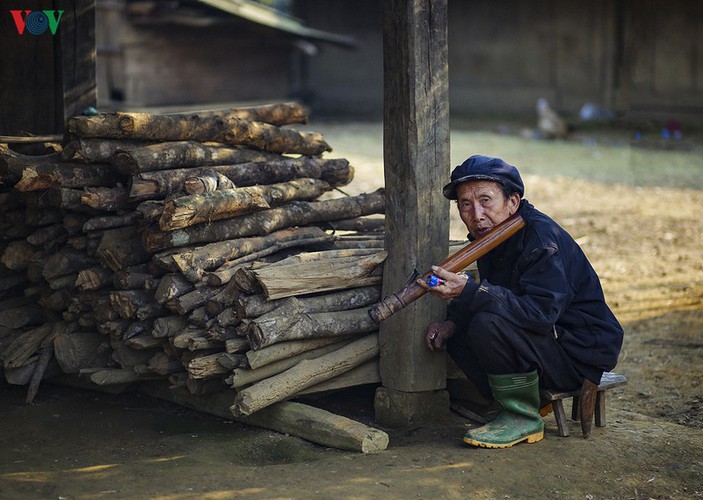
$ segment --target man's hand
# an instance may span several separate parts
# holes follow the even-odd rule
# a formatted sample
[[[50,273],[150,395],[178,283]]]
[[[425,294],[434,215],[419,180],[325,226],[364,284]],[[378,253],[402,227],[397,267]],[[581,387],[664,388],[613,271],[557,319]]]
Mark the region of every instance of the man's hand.
[[[459,296],[470,278],[466,275],[453,273],[437,266],[432,266],[432,271],[437,277],[441,278],[442,282],[435,286],[431,286],[421,279],[417,279],[417,283],[423,288],[433,295],[445,299],[450,299]]]
[[[448,339],[455,333],[456,325],[451,321],[444,321],[442,322],[432,323],[428,325],[426,332],[426,344],[431,351],[439,351],[444,350]]]

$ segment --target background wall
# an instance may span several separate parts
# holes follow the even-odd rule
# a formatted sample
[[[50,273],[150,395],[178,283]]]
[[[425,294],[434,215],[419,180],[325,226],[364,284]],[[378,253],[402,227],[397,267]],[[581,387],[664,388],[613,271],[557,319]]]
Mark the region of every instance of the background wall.
[[[533,114],[536,98],[545,97],[561,112],[576,113],[584,103],[591,102],[611,108],[626,116],[675,116],[681,119],[700,119],[703,115],[703,2],[695,0],[592,0],[587,2],[576,0],[477,0],[465,1],[449,0],[449,63],[451,112],[453,117],[478,113]],[[380,8],[376,0],[357,0],[353,2],[326,2],[322,0],[298,0],[300,13],[311,25],[355,35],[362,42],[359,51],[351,56],[333,47],[324,48],[311,63],[311,86],[315,91],[317,109],[326,113],[339,113],[375,111],[382,107],[381,86],[382,57]]]

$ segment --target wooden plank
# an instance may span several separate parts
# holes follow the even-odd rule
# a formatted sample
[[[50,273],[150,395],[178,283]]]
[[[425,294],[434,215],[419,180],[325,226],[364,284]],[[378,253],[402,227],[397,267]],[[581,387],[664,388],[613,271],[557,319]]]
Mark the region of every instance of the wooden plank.
[[[447,31],[447,2],[424,0],[383,0],[384,80],[384,154],[386,197],[386,233],[385,248],[390,254],[384,265],[383,297],[401,288],[414,270],[429,269],[431,265],[443,261],[447,254],[449,205],[440,192],[449,177],[450,158],[449,153]],[[408,392],[429,391],[444,388],[446,378],[444,356],[429,352],[424,343],[425,326],[430,322],[444,319],[445,302],[427,296],[382,323],[380,331],[381,359],[380,372],[385,388]]]

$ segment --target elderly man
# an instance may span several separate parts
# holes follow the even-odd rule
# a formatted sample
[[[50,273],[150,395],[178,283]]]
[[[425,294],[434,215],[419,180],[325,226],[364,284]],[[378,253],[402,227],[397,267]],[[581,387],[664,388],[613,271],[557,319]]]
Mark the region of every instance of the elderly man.
[[[451,300],[445,321],[428,325],[426,343],[432,351],[445,349],[483,396],[497,403],[499,410],[495,419],[466,433],[464,441],[470,445],[493,448],[506,448],[523,441],[536,442],[543,438],[544,423],[540,414],[540,387],[561,390],[572,390],[580,387],[585,380],[597,385],[603,372],[615,367],[622,343],[623,330],[605,302],[599,278],[580,248],[570,235],[551,219],[523,199],[524,185],[517,169],[500,159],[475,155],[453,170],[450,183],[443,188],[445,198],[456,200],[460,216],[468,230],[470,239],[478,238],[517,212],[525,221],[526,226],[477,262],[481,281],[477,283],[468,276],[433,267],[433,273],[441,279],[435,287],[419,281],[432,295]]]

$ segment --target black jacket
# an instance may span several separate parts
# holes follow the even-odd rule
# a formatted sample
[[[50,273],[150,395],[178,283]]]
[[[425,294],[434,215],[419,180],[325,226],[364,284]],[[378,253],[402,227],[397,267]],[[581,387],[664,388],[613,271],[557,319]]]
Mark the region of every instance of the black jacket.
[[[527,224],[523,229],[478,261],[481,283],[469,281],[461,294],[450,303],[447,318],[456,324],[458,331],[467,327],[471,315],[478,311],[491,312],[499,315],[520,328],[539,334],[556,336],[567,354],[579,364],[589,366],[601,371],[609,371],[616,365],[623,339],[623,329],[605,302],[599,278],[581,249],[571,236],[549,217],[536,209],[524,199],[518,210]]]

